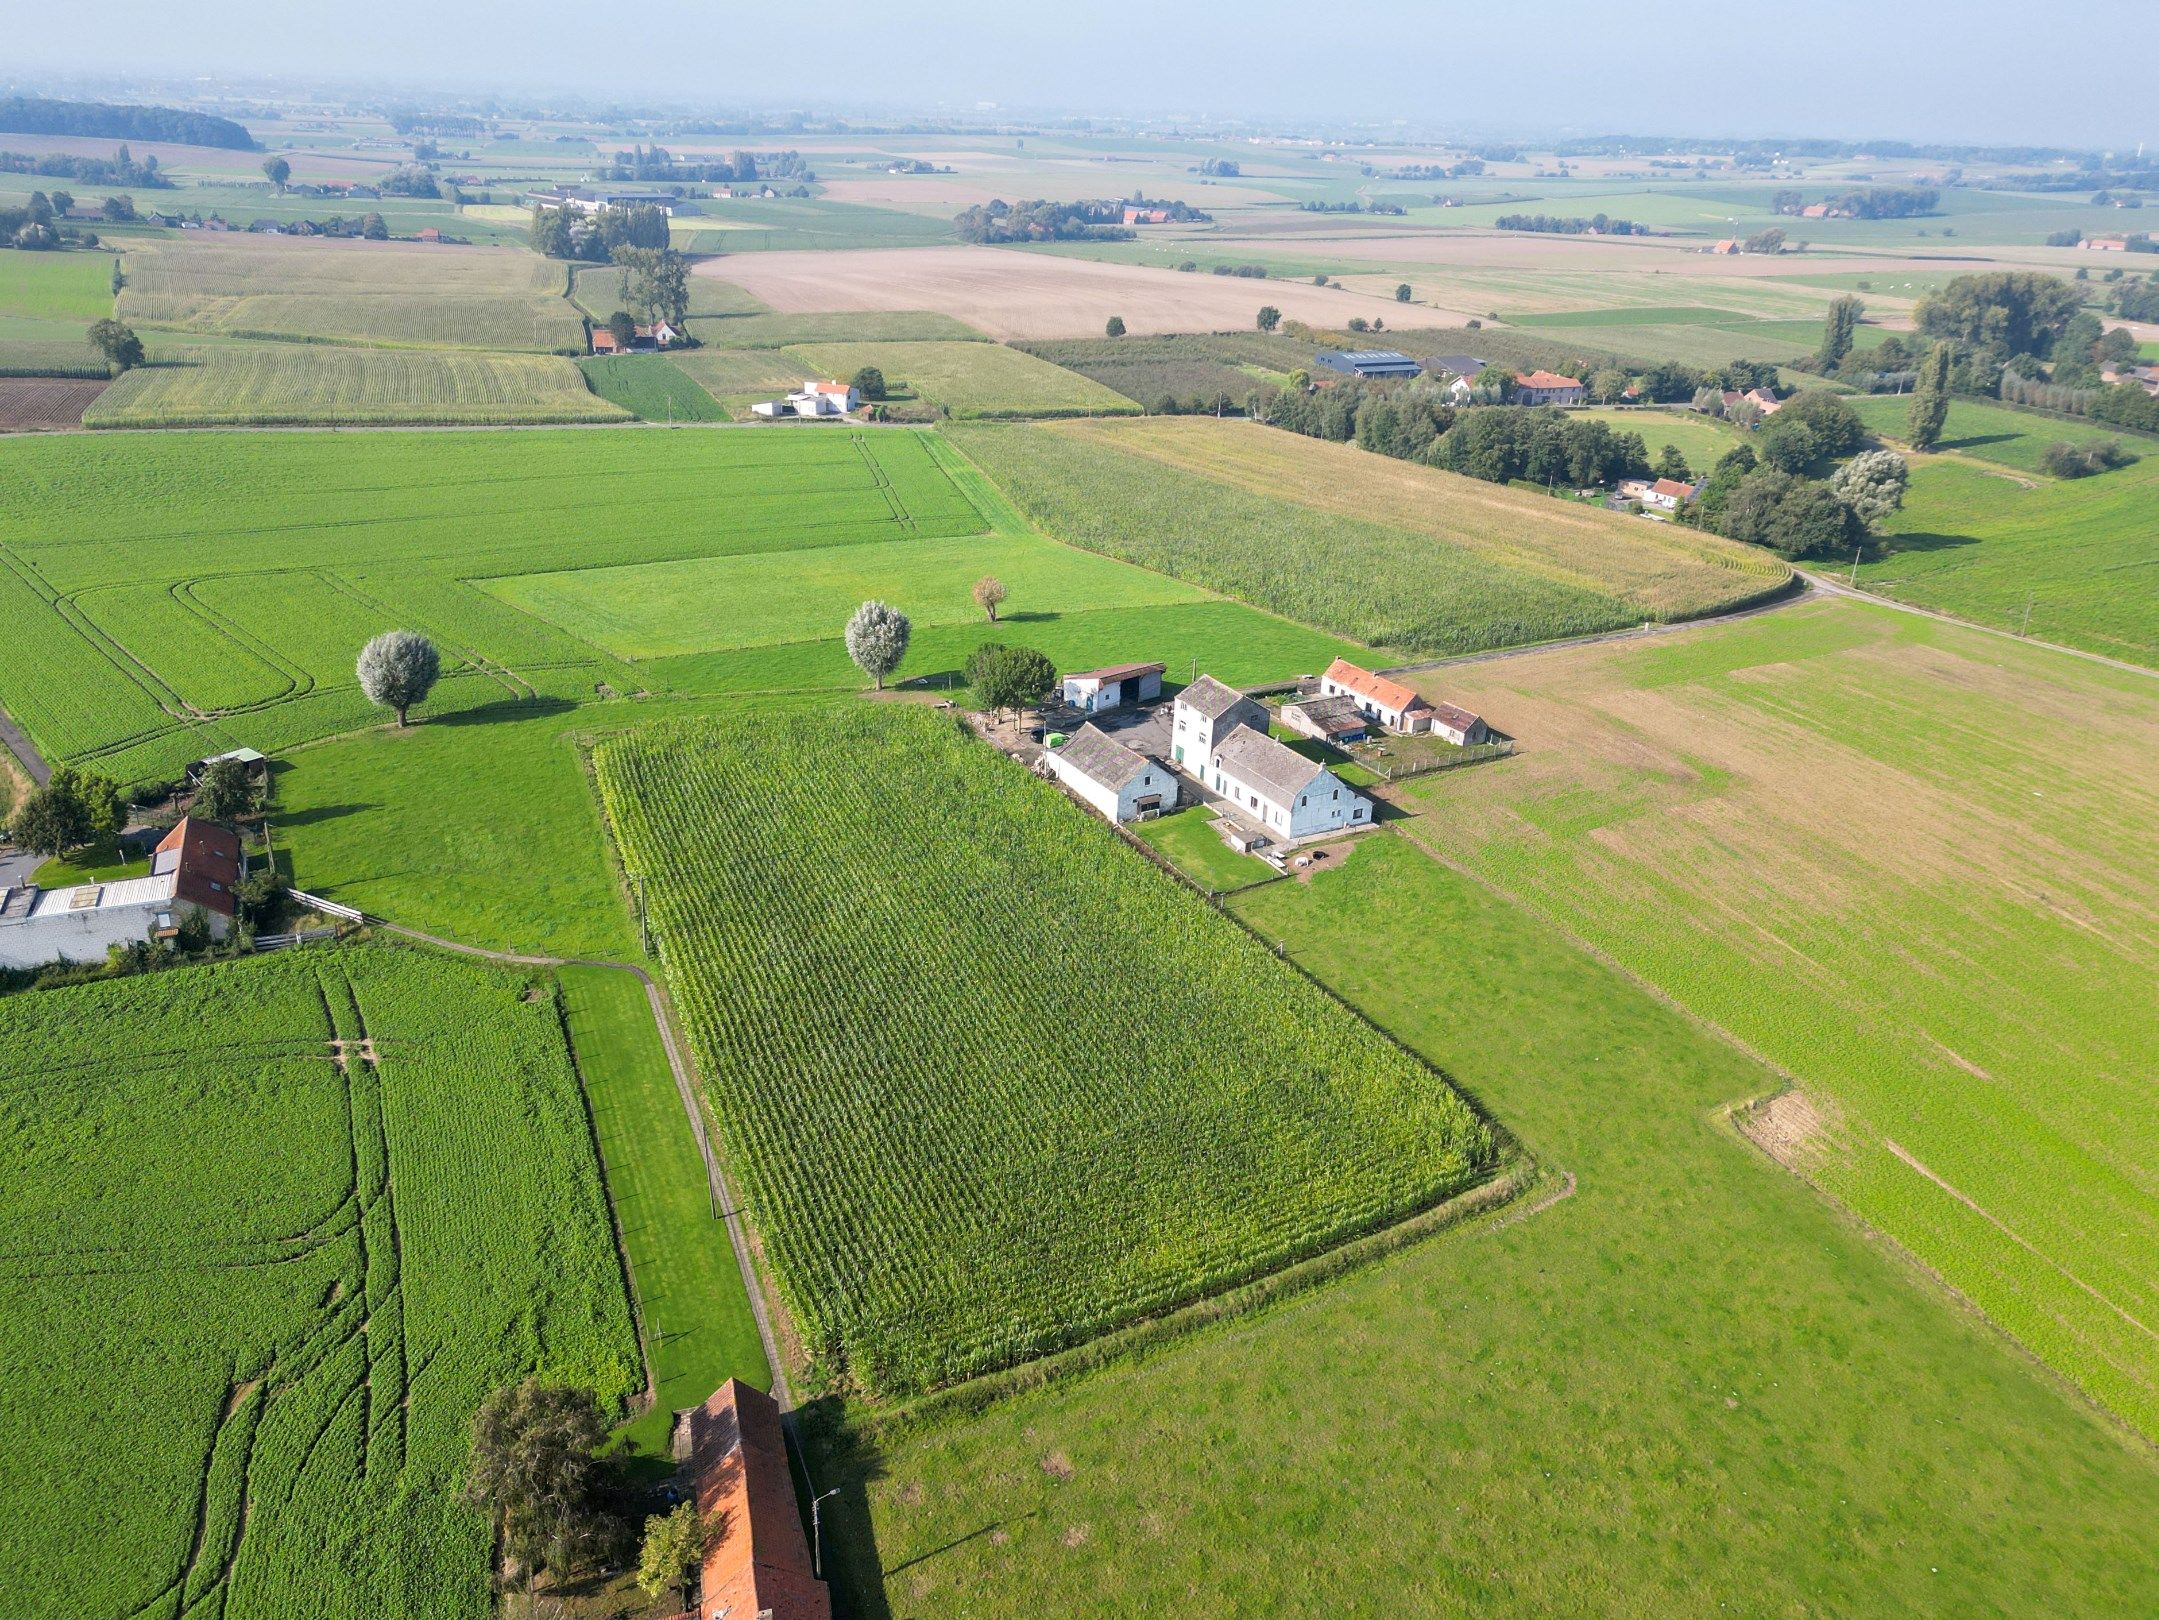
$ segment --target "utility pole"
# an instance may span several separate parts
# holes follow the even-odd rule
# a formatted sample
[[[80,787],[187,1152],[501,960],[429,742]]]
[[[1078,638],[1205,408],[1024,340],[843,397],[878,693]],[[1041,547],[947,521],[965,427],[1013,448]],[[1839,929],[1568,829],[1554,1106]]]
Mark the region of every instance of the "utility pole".
[[[814,1548],[813,1555],[813,1572],[818,1579],[822,1580],[821,1545],[821,1505],[823,1501],[839,1493],[839,1488],[835,1487],[814,1498],[812,1503]]]
[[[1856,589],[1856,578],[1862,550],[1861,546],[1855,545],[1854,556],[1849,583]]]
[[[2027,603],[2019,634],[2028,637],[2029,622],[2034,604],[2034,596],[2028,592]]]
[[[639,923],[643,950],[648,957],[651,953],[651,946],[645,892],[645,881],[642,874],[631,874],[631,880],[636,890]]]

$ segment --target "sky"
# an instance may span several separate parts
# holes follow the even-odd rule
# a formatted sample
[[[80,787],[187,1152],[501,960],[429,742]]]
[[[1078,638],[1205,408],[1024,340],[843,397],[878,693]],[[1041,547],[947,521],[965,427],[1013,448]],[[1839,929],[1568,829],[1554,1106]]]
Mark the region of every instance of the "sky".
[[[305,0],[98,0],[94,30],[68,5],[11,6],[7,76],[26,88],[38,73],[374,81],[456,92],[564,92],[630,106],[641,94],[723,110],[794,108],[825,114],[869,107],[972,114],[985,102],[1009,114],[1060,111],[1199,122],[1253,118],[1288,124],[1408,121],[1424,130],[1518,135],[1618,132],[1723,135],[1813,135],[2128,148],[2159,130],[2154,103],[2105,67],[2142,52],[2155,16],[2147,0],[1737,0],[845,0],[650,0],[615,13],[588,0],[372,0],[364,6]]]

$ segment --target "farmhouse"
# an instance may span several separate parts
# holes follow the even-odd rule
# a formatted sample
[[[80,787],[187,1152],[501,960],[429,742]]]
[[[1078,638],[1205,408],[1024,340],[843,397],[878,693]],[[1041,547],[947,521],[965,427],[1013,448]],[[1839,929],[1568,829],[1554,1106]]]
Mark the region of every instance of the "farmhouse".
[[[1763,416],[1774,415],[1783,405],[1772,390],[1758,386],[1743,392],[1735,390],[1724,390],[1721,397],[1725,411],[1729,411],[1742,404],[1750,404],[1758,408]]]
[[[2127,237],[2123,235],[2085,237],[2081,244],[2083,249],[2091,251],[2127,251]]]
[[[1145,208],[1128,205],[1123,208],[1123,224],[1127,226],[1142,225],[1160,225],[1170,223],[1169,211],[1161,208]]]
[[[1063,675],[1061,684],[1062,696],[1065,703],[1084,712],[1097,713],[1159,698],[1164,667],[1161,663],[1142,663],[1115,666]]]
[[[808,380],[801,389],[781,400],[758,402],[752,406],[752,413],[765,418],[796,417],[841,417],[856,409],[860,403],[858,394],[851,384],[834,380]]]
[[[688,1417],[695,1506],[708,1534],[699,1569],[697,1620],[831,1620],[829,1590],[816,1576],[801,1521],[779,1409],[770,1396],[732,1378]]]
[[[212,823],[186,817],[155,847],[149,876],[45,891],[28,885],[0,889],[0,968],[37,968],[54,962],[103,963],[111,946],[171,941],[190,917],[200,917],[212,939],[226,938],[237,911],[233,890],[246,869],[236,835]]]
[[[1345,695],[1308,697],[1282,705],[1280,720],[1288,729],[1327,743],[1338,745],[1363,739],[1368,734],[1368,722],[1353,700]]]
[[[1260,703],[1204,674],[1179,693],[1173,704],[1172,737],[1172,759],[1196,774],[1203,774],[1210,757],[1223,739],[1234,729],[1249,728],[1265,734],[1268,724],[1267,711]]]
[[[1321,351],[1315,355],[1316,363],[1333,371],[1362,378],[1398,378],[1419,376],[1423,369],[1417,361],[1398,351]]]
[[[1513,402],[1524,405],[1580,405],[1586,401],[1586,386],[1579,379],[1539,369],[1528,373],[1515,373]]]
[[[1114,823],[1143,818],[1175,808],[1179,796],[1176,780],[1168,768],[1117,741],[1089,723],[1060,747],[1043,755],[1046,766],[1059,781]]]
[[[1620,481],[1616,491],[1622,499],[1640,502],[1645,507],[1673,513],[1698,493],[1697,485],[1660,476],[1656,480],[1628,479]]]
[[[1321,676],[1320,689],[1323,696],[1346,698],[1369,720],[1397,733],[1413,734],[1425,731],[1430,725],[1431,704],[1408,687],[1337,658]]]
[[[1240,816],[1256,821],[1288,842],[1371,824],[1371,802],[1348,787],[1330,771],[1260,731],[1240,726],[1231,731],[1210,753],[1204,782],[1229,801]]]
[[[1457,405],[1466,403],[1477,388],[1479,379],[1489,363],[1481,358],[1467,355],[1441,355],[1430,358],[1423,363],[1428,374],[1450,378],[1447,389],[1450,400]]]

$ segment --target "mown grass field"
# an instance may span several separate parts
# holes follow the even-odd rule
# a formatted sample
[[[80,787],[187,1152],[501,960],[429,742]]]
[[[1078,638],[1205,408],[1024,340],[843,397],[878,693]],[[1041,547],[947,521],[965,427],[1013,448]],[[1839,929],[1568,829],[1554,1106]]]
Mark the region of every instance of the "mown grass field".
[[[1883,525],[1888,544],[1859,570],[1859,583],[1895,599],[1942,610],[1997,629],[2028,630],[2030,635],[2150,666],[2159,666],[2159,594],[2148,583],[2159,570],[2159,539],[2152,533],[2151,514],[2159,493],[2159,454],[2147,454],[2136,466],[2081,480],[2063,483],[2017,479],[1949,456],[1916,459],[1905,508]]]
[[[1279,876],[1258,858],[1233,851],[1213,829],[1214,812],[1205,806],[1192,805],[1157,820],[1134,825],[1133,832],[1193,880],[1212,891],[1226,894]]]
[[[731,413],[666,355],[596,356],[576,362],[593,393],[642,419],[661,422],[725,421]]]
[[[654,928],[732,1159],[817,1381],[894,1397],[1024,1360],[1262,1273],[1439,1202],[1492,1170],[1492,1136],[1442,1079],[1308,985],[1080,809],[938,712],[904,704],[740,712],[716,722],[642,729],[600,743],[594,763],[627,870],[648,876]],[[1121,963],[1124,980],[1113,998],[1068,965],[1088,957]]]
[[[950,438],[983,466],[1046,533],[1162,571],[1374,646],[1429,656],[1465,652],[1714,611],[1776,588],[1787,572],[1775,559],[1735,544],[1392,461],[1252,424],[1151,417],[1137,423],[955,428]]]
[[[629,412],[590,391],[573,361],[539,354],[422,352],[275,343],[254,343],[196,351],[185,361],[126,372],[83,413],[90,427],[268,426],[272,425],[527,424],[625,420]]]
[[[986,522],[915,433],[132,435],[82,441],[68,451],[45,439],[0,444],[0,613],[12,630],[0,652],[0,683],[9,711],[52,759],[94,759],[124,780],[172,776],[188,760],[244,742],[268,750],[380,722],[356,690],[352,662],[367,639],[384,628],[418,628],[439,642],[449,674],[421,713],[442,717],[538,698],[564,704],[637,689],[642,678],[601,648],[508,605],[470,581],[519,574],[763,552],[802,556],[827,545],[930,541],[979,532]],[[512,364],[572,365],[565,361],[504,356]],[[695,489],[700,516],[686,517],[684,491]]]
[[[491,1528],[455,1499],[474,1410],[488,1392],[532,1372],[592,1388],[614,1405],[644,1384],[589,1130],[552,999],[523,1002],[523,976],[400,949],[354,948],[251,960],[20,996],[0,1004],[0,1125],[11,1151],[0,1203],[10,1237],[0,1258],[0,1407],[14,1436],[0,1488],[0,1559],[43,1576],[10,1599],[24,1616],[143,1615],[481,1617],[490,1613]]]
[[[1688,461],[1690,470],[1698,477],[1706,476],[1723,455],[1744,441],[1738,430],[1718,420],[1690,412],[1640,409],[1590,409],[1567,414],[1604,422],[1615,432],[1639,433],[1654,462],[1666,445],[1676,445]]]
[[[566,296],[567,267],[515,249],[238,234],[207,236],[192,234],[129,243],[118,314],[130,323],[238,336],[415,347],[583,353],[584,327]]]
[[[2159,1279],[2141,1259],[2159,1245],[2159,1196],[2135,1168],[2159,1154],[2159,1134],[2137,1099],[2159,1054],[2148,994],[2159,955],[2159,691],[2150,679],[1850,601],[1829,601],[1646,646],[1590,648],[1445,671],[1447,691],[1526,743],[1514,760],[1410,783],[1411,834],[1498,886],[1793,1074],[1818,1119],[1790,1143],[1793,1163],[1909,1248],[2042,1359],[2150,1437],[2159,1426]]]
[[[835,546],[514,576],[487,582],[486,588],[517,607],[625,660],[834,638],[861,601],[888,600],[922,626],[970,623],[983,619],[970,594],[974,582],[992,573],[1011,591],[1002,622],[1022,631],[1031,615],[1197,602],[1204,593],[1175,580],[1035,538],[1003,536]]]
[[[2159,1504],[2159,1468],[1990,1330],[1717,1123],[1721,1106],[1773,1087],[1776,1079],[1490,891],[1386,835],[1365,839],[1341,870],[1250,891],[1230,907],[1475,1095],[1550,1164],[1576,1174],[1574,1196],[1507,1226],[1431,1240],[1280,1309],[927,1431],[888,1433],[816,1470],[844,1486],[826,1542],[860,1611],[906,1620],[1014,1614],[1673,1614],[2137,1614],[2159,1602],[2146,1529]]]
[[[65,252],[10,252],[0,255],[0,315],[25,319],[61,321],[86,325],[110,314],[113,307],[112,277],[114,256],[103,251],[73,251]]]
[[[907,392],[957,418],[1118,414],[1134,412],[1135,404],[1111,388],[1012,348],[980,342],[796,343],[784,351],[816,373],[846,379],[865,366],[881,369],[891,389]]]
[[[2031,474],[2040,474],[2043,453],[2056,442],[2080,446],[2112,440],[2137,456],[2159,454],[2159,439],[2109,429],[2105,424],[2043,415],[1976,400],[1952,399],[1936,450],[1961,454]],[[1906,439],[1911,401],[1909,396],[1884,395],[1853,398],[1850,402],[1870,432],[1901,444]]]

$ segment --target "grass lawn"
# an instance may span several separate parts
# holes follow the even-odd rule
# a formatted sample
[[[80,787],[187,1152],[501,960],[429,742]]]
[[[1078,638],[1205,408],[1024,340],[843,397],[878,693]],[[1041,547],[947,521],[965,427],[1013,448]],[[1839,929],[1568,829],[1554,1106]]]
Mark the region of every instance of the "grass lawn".
[[[872,343],[872,342],[796,344],[785,351],[816,373],[847,379],[865,365],[880,369],[893,389],[907,391],[959,418],[1025,417],[1136,413],[1139,407],[1115,390],[1029,354],[998,344],[947,342]]]
[[[101,883],[148,875],[149,865],[147,854],[124,854],[115,841],[108,840],[73,853],[67,857],[48,860],[38,867],[32,881],[42,888],[58,888],[87,883]]]
[[[486,582],[496,596],[622,657],[635,659],[835,636],[860,602],[877,597],[900,607],[919,625],[965,623],[981,614],[969,595],[974,580],[993,573],[1010,588],[1007,618],[1018,628],[1034,613],[1199,601],[1204,593],[1177,581],[1032,537],[991,536],[953,540],[891,541],[506,577]]]
[[[34,320],[64,322],[81,327],[113,313],[113,255],[103,251],[70,251],[66,252],[10,252],[0,255],[0,315]]]
[[[731,414],[707,391],[675,364],[672,358],[662,355],[640,356],[591,356],[577,363],[593,393],[645,420],[659,422],[726,421]]]
[[[1742,442],[1740,431],[1721,421],[1692,412],[1645,409],[1595,409],[1570,412],[1570,416],[1602,421],[1614,431],[1639,433],[1654,463],[1666,445],[1677,445],[1695,476],[1706,476],[1719,458]]]
[[[1211,891],[1226,893],[1281,877],[1257,857],[1236,853],[1213,829],[1215,811],[1205,806],[1190,806],[1158,820],[1133,824],[1131,830],[1183,872]]]
[[[769,1390],[771,1376],[725,1224],[711,1213],[705,1172],[642,984],[629,971],[574,966],[560,971],[571,1046],[590,1104],[615,1220],[628,1256],[643,1338],[657,1383],[654,1405],[623,1429],[624,1441],[645,1457],[665,1458],[674,1412],[701,1403],[730,1376]]]
[[[1251,891],[1230,905],[1324,981],[1435,1062],[1579,1183],[1575,1196],[1500,1229],[1437,1238],[1265,1315],[937,1428],[887,1435],[837,1473],[837,1576],[864,1614],[927,1616],[1202,1614],[1796,1614],[2140,1613],[2159,1603],[2159,1573],[2145,1554],[2159,1468],[1968,1313],[1716,1122],[1719,1105],[1774,1087],[1775,1079],[1518,910],[1388,835],[1373,835],[1340,869]]]
[[[2159,1436],[2159,1343],[2142,1326],[2159,1316],[2159,1276],[2139,1260],[2159,1246],[2159,1190],[2127,1168],[2159,1161],[2159,1126],[2140,1104],[2159,1053],[2149,994],[2159,961],[2159,682],[1842,598],[1638,646],[1587,647],[1444,671],[1446,691],[1524,742],[1516,758],[1407,783],[1405,833],[1482,876],[1796,1077],[1808,1111],[1790,1132],[1792,1162],[1905,1245],[2041,1358],[2149,1436]],[[2013,706],[2035,736],[2073,739],[2073,747],[2004,748],[1997,723]]]
[[[2058,441],[2078,445],[2113,440],[2139,456],[2159,456],[2159,440],[2111,429],[2102,424],[2044,416],[1982,401],[1957,399],[1951,402],[1937,450],[1955,452],[2031,474],[2040,474],[2042,454]],[[1910,396],[1879,395],[1854,397],[1848,401],[1871,432],[1900,443],[1906,437]]]
[[[1877,559],[1861,565],[1860,583],[1889,596],[1992,625],[2147,665],[2159,666],[2159,592],[2150,588],[2159,554],[2150,518],[2159,494],[2159,454],[2148,454],[2136,465],[2094,477],[2027,488],[1974,462],[1946,456],[1915,458],[1905,508],[1883,525],[1889,542]]]

